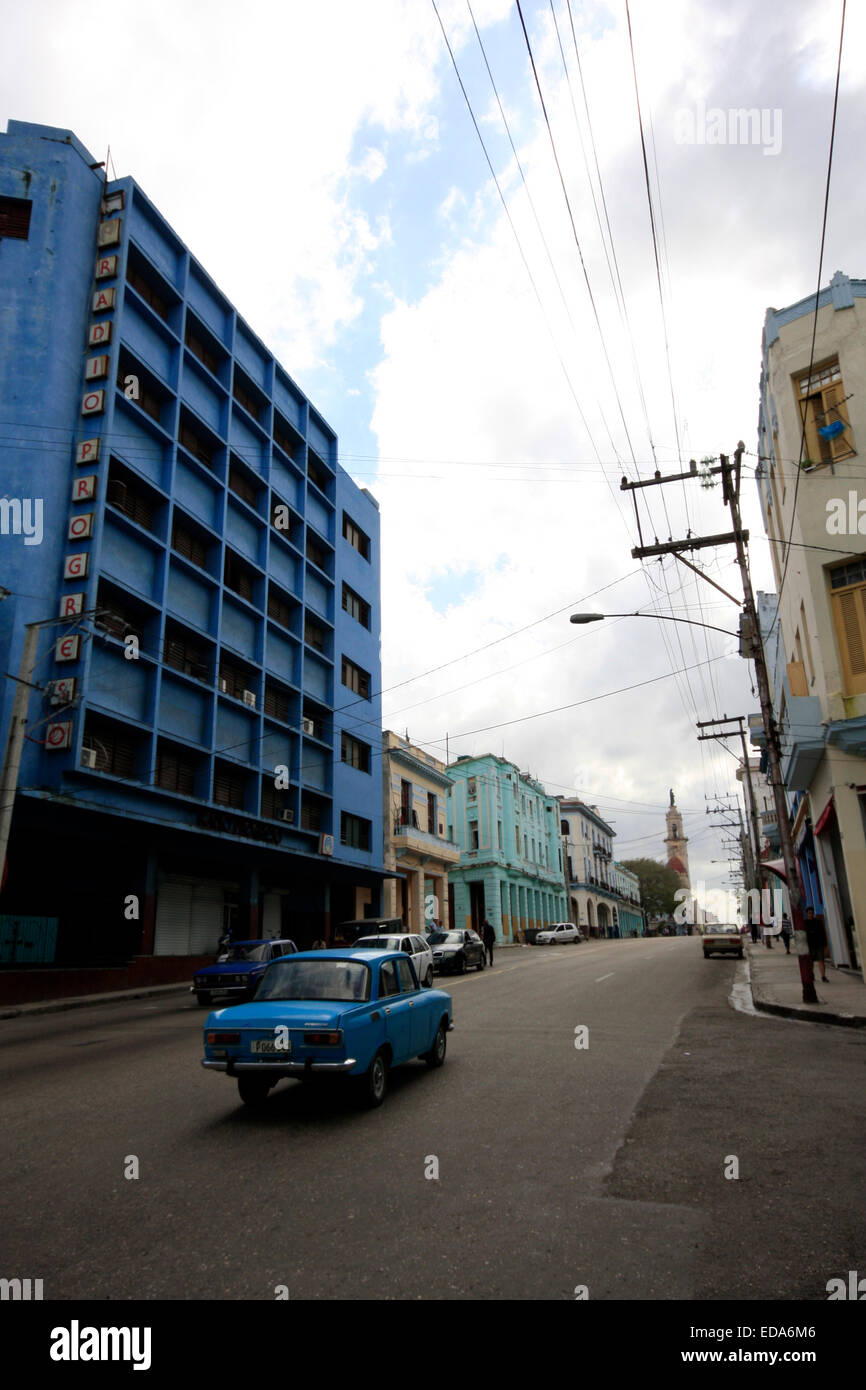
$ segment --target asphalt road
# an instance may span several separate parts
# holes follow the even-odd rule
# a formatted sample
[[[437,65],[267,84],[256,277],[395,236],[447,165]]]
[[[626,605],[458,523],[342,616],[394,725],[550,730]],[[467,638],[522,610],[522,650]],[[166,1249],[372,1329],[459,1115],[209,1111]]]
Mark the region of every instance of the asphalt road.
[[[262,1114],[241,1107],[234,1082],[199,1067],[204,1016],[185,995],[0,1022],[0,1178],[4,1195],[0,1276],[43,1278],[45,1299],[271,1299],[282,1285],[292,1299],[571,1299],[582,1285],[591,1299],[826,1299],[826,1281],[866,1267],[865,1038],[848,1030],[735,1013],[727,1001],[738,963],[703,959],[698,942],[680,937],[501,952],[493,969],[450,981],[456,1023],[444,1068],[432,1073],[420,1061],[394,1073],[384,1107],[360,1113],[338,1093],[282,1082]],[[139,1178],[124,1178],[130,1155],[138,1158]],[[587,1028],[587,1047],[575,1047],[577,1028]]]

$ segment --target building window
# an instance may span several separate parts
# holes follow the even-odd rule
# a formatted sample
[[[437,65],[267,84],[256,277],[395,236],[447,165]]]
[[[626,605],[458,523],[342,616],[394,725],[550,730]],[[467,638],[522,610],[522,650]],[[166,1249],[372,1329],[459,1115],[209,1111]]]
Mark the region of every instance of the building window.
[[[319,832],[322,824],[322,806],[320,802],[310,799],[303,794],[301,809],[301,829]]]
[[[289,797],[286,790],[277,790],[272,779],[267,777],[262,780],[261,799],[261,815],[266,818],[281,820],[285,819],[283,812],[290,809]]]
[[[198,534],[175,517],[172,526],[172,548],[201,569],[206,569],[207,551],[205,542]]]
[[[169,319],[169,304],[158,292],[147,278],[130,263],[127,270],[127,281],[139,295],[165,322]]]
[[[206,344],[193,330],[188,319],[185,329],[185,343],[196,358],[212,373],[216,375],[218,371],[219,361],[216,355],[210,350]]]
[[[343,655],[341,663],[341,676],[342,684],[364,699],[370,699],[370,674]]]
[[[184,630],[174,624],[169,623],[166,627],[163,652],[163,660],[164,664],[206,682],[210,677],[210,667],[203,647],[187,635]]]
[[[241,770],[224,763],[218,762],[215,767],[213,797],[215,803],[237,809],[244,809],[244,780]]]
[[[155,786],[189,796],[195,795],[195,763],[193,758],[177,750],[173,750],[160,746],[157,752],[155,775]]]
[[[97,721],[88,721],[83,740],[83,748],[95,753],[97,770],[110,773],[118,777],[131,779],[135,777],[135,767],[137,747],[137,738],[133,732],[114,725]]]
[[[469,821],[469,847],[472,851],[479,849],[479,830],[477,820]]]
[[[341,820],[340,843],[345,846],[365,851],[370,849],[372,825],[370,821],[346,812],[341,812]]]
[[[342,609],[366,628],[370,629],[370,605],[344,583],[342,587]]]
[[[815,368],[810,376],[795,377],[801,423],[805,419],[805,445],[806,457],[816,464],[830,463],[854,455],[855,451],[846,401],[846,395],[837,358]]]
[[[427,792],[427,830],[429,834],[436,835],[436,821],[437,801],[436,794]]]
[[[323,493],[327,493],[328,477],[323,467],[309,454],[308,459],[307,473],[310,479]]]
[[[501,852],[503,848],[503,832],[502,821],[497,821],[497,832],[498,848]]]
[[[229,469],[229,477],[228,484],[231,491],[250,506],[255,508],[257,500],[257,489],[253,482],[232,464]]]
[[[472,799],[477,797],[477,781],[476,777],[469,777],[467,780],[467,798]]]
[[[246,384],[236,368],[233,383],[233,395],[235,399],[254,419],[258,421],[260,410],[259,401]]]
[[[370,539],[345,512],[343,512],[342,523],[342,535],[358,552],[364,559],[369,561],[370,555]]]
[[[832,612],[842,667],[845,694],[851,696],[866,693],[866,561],[855,562],[834,567],[829,570]]]
[[[269,585],[267,605],[268,617],[277,622],[284,627],[289,628],[291,623],[293,612],[296,606],[272,586]]]
[[[226,586],[239,596],[249,602],[253,602],[254,587],[252,574],[242,562],[231,552],[227,551],[225,556],[224,573],[224,582]]]
[[[341,733],[341,762],[368,774],[370,770],[370,758],[371,750],[369,745],[362,741],[357,739],[345,732]]]
[[[125,399],[132,401],[157,423],[161,423],[162,411],[166,398],[154,391],[142,378],[139,368],[133,362],[128,361],[118,364],[116,384],[119,391],[123,394]],[[127,387],[134,391],[132,395],[127,394]],[[134,389],[130,383],[130,378],[134,383]]]
[[[295,446],[293,442],[285,432],[276,423],[273,432],[273,437],[274,441],[287,457],[294,460]]]
[[[189,424],[182,420],[180,426],[178,436],[179,442],[190,454],[208,467],[212,467],[213,461],[213,455],[212,451],[203,439]]]
[[[275,685],[268,679],[265,686],[264,703],[264,710],[265,714],[283,723],[289,723],[290,698],[288,692]]]
[[[308,559],[320,569],[324,571],[327,569],[327,555],[324,545],[313,535],[308,531],[306,539],[306,554]]]
[[[245,693],[254,693],[255,678],[252,673],[225,658],[221,658],[219,666],[219,688],[221,693],[243,700]],[[245,703],[253,707],[248,699]]]
[[[32,200],[9,197],[0,197],[0,240],[6,238],[28,240],[32,208]]]
[[[307,614],[304,623],[304,639],[306,643],[318,652],[324,653],[326,648],[326,631],[317,621]]]
[[[110,505],[148,531],[153,531],[154,505],[149,494],[136,482],[132,475],[119,470],[112,458],[107,489],[107,500]]]

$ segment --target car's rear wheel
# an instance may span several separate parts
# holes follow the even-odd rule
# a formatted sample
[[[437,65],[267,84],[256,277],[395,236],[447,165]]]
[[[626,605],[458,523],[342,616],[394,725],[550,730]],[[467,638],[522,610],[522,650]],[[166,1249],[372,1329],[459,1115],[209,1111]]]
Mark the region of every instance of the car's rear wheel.
[[[739,959],[743,959],[744,957],[744,953],[742,947],[737,953],[737,958]]]
[[[437,1068],[442,1066],[445,1060],[447,1045],[447,1030],[444,1018],[439,1024],[432,1047],[427,1053],[423,1054],[423,1059],[430,1068]]]
[[[711,953],[709,951],[705,950],[704,949],[703,954],[705,959],[709,958]]]
[[[423,982],[424,987],[428,988],[432,988],[433,984],[433,972],[432,967],[428,966]]]
[[[196,1001],[199,1007],[211,1007],[211,994],[204,991],[196,991]]]
[[[360,1080],[358,1091],[359,1099],[365,1108],[375,1108],[381,1105],[385,1097],[387,1086],[387,1074],[388,1070],[387,1061],[384,1053],[380,1050],[373,1058],[365,1074]]]
[[[270,1089],[270,1084],[267,1079],[251,1075],[243,1075],[238,1077],[238,1089],[241,1101],[249,1107],[256,1108],[263,1106],[267,1099]]]

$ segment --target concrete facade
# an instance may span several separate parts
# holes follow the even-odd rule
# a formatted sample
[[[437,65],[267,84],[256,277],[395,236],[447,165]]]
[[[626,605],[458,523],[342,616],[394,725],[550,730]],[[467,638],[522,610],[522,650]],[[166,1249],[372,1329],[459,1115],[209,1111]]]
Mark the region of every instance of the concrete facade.
[[[479,929],[486,915],[495,929],[498,941],[521,942],[526,931],[568,919],[561,850],[557,799],[548,795],[542,785],[503,758],[490,754],[477,757],[462,757],[447,767],[452,786],[449,796],[449,826],[460,851],[459,865],[449,872],[452,926]]]
[[[7,422],[0,543],[6,597],[0,605],[1,669],[17,672],[26,624],[56,622],[41,632],[1,910],[14,920],[53,919],[51,952],[33,957],[35,933],[23,928],[3,964],[124,967],[145,957],[172,957],[180,979],[228,927],[238,935],[294,935],[300,943],[328,933],[330,922],[379,910],[383,864],[378,755],[380,736],[379,506],[340,468],[336,435],[130,177],[110,183],[72,132],[13,121],[0,139],[0,388]],[[10,679],[0,691],[0,740],[5,740],[14,688]],[[164,962],[157,978],[173,978]]]
[[[789,793],[798,795],[799,833],[814,849],[818,878],[807,872],[807,898],[819,885],[820,897],[812,903],[826,914],[834,962],[861,968],[866,948],[866,580],[866,494],[858,461],[866,440],[866,283],[837,272],[819,296],[814,354],[809,374],[815,296],[766,315],[762,347],[757,483],[781,601],[766,594],[761,620],[767,646],[776,646],[774,696],[786,749],[783,771]]]
[[[382,744],[382,768],[385,870],[398,877],[385,879],[383,915],[401,918],[410,931],[421,932],[435,924],[448,927],[448,872],[457,865],[460,855],[459,847],[448,835],[448,793],[451,787],[445,764],[391,731],[385,730]]]

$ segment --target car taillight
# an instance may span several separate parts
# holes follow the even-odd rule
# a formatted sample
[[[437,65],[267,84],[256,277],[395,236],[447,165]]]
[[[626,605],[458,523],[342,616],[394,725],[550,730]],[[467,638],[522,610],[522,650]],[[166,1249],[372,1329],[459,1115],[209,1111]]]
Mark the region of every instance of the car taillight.
[[[304,1043],[308,1046],[337,1046],[341,1043],[342,1037],[340,1031],[304,1032]]]
[[[209,1032],[206,1036],[207,1043],[213,1045],[235,1045],[240,1043],[240,1032]]]

